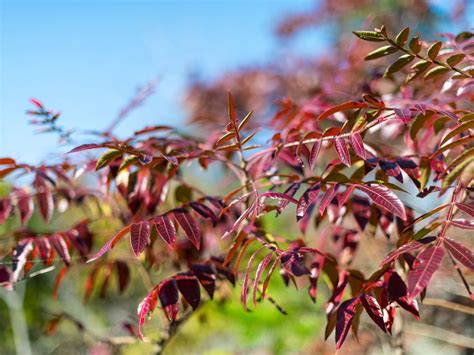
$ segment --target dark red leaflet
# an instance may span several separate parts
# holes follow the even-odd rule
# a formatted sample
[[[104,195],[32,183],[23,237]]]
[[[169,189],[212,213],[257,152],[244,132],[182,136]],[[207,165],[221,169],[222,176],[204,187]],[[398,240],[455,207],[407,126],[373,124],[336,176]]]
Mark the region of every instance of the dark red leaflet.
[[[133,223],[131,226],[130,233],[131,237],[130,240],[133,252],[135,256],[139,256],[144,250],[150,240],[150,236],[151,230],[150,225],[148,221],[142,221],[138,223]]]
[[[173,214],[175,218],[181,227],[184,231],[186,236],[191,242],[198,250],[200,249],[201,239],[201,232],[199,226],[187,210],[181,208],[173,210]]]
[[[408,272],[408,292],[409,298],[413,299],[425,289],[434,273],[438,268],[444,255],[444,250],[442,246],[431,246],[420,253],[416,259],[413,269]]]
[[[172,249],[174,248],[176,241],[176,230],[174,224],[170,218],[166,215],[161,215],[163,216],[158,216],[153,219],[154,224],[158,234],[168,246]]]
[[[336,152],[338,155],[342,163],[348,167],[351,167],[351,160],[349,151],[345,142],[344,139],[339,137],[334,140],[334,145]]]

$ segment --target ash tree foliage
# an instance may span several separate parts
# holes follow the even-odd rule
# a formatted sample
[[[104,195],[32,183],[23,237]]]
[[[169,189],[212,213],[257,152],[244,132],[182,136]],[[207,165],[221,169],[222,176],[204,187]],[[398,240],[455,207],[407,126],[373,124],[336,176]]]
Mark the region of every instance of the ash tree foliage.
[[[146,319],[159,307],[171,324],[176,324],[213,297],[215,291],[226,282],[240,289],[243,308],[258,307],[258,303],[269,301],[276,305],[275,311],[286,312],[271,296],[272,278],[283,277],[288,287],[298,285],[299,292],[308,292],[308,301],[319,299],[318,286],[325,281],[330,289],[329,299],[320,300],[327,315],[326,338],[335,333],[336,348],[340,348],[351,331],[356,334],[361,315],[365,314],[382,332],[391,333],[397,313],[404,312],[419,320],[421,302],[444,259],[452,276],[461,278],[468,296],[473,298],[465,275],[474,269],[473,251],[450,234],[453,229],[474,230],[474,207],[472,203],[474,102],[474,38],[471,32],[445,36],[440,42],[428,43],[406,28],[392,35],[383,26],[373,31],[355,31],[355,41],[374,47],[366,55],[367,67],[375,72],[355,96],[345,101],[334,102],[329,95],[315,94],[312,99],[302,102],[293,101],[290,97],[281,98],[271,121],[262,121],[250,112],[241,114],[229,91],[227,121],[222,123],[221,130],[207,135],[205,139],[189,135],[169,126],[146,127],[125,139],[118,139],[111,131],[98,133],[94,143],[80,145],[70,151],[61,164],[32,166],[7,158],[0,159],[0,178],[25,176],[28,186],[12,186],[8,196],[0,200],[0,224],[13,219],[19,222],[13,231],[14,243],[1,251],[0,284],[12,290],[16,283],[42,272],[33,268],[38,258],[46,268],[60,263],[53,296],[76,264],[86,263],[85,301],[97,287],[104,293],[112,277],[117,277],[120,292],[126,291],[135,262],[119,256],[114,248],[120,244],[129,244],[130,253],[153,275],[164,264],[171,270],[138,301],[137,337],[143,339]],[[45,233],[35,233],[27,228],[27,223],[35,209],[47,223],[55,212],[81,205],[86,200],[108,205],[123,225],[112,237],[100,238],[91,231],[89,219],[81,221],[69,229]],[[226,194],[207,194],[184,177],[183,171],[197,166],[204,170],[213,165],[219,166],[221,183],[228,188]],[[363,272],[352,267],[359,250],[366,248],[361,235],[386,239],[387,253],[382,260],[370,260],[371,270]],[[56,131],[67,141],[71,134],[58,125],[59,114],[49,110],[39,101],[32,100],[32,123],[47,131]],[[300,232],[287,238],[268,230],[264,218],[268,214],[278,217],[290,214]],[[416,213],[412,201],[439,195],[439,206],[425,213]],[[382,80],[392,92],[383,95]],[[329,85],[336,91],[340,89],[336,80]],[[101,151],[97,160],[90,152]],[[259,138],[260,134],[269,138],[266,142]],[[96,182],[87,183],[84,176]]]

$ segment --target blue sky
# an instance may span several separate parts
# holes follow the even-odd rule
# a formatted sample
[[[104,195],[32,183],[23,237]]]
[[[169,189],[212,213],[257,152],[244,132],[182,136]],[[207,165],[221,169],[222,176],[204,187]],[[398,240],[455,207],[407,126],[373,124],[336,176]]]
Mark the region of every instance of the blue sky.
[[[289,12],[309,8],[314,4],[312,0],[286,1],[271,0],[237,1],[111,1],[1,1],[1,28],[0,156],[14,156],[18,161],[37,162],[65,152],[66,147],[58,148],[56,136],[35,134],[33,127],[29,126],[25,110],[29,108],[28,98],[34,97],[42,101],[49,107],[62,112],[61,118],[63,125],[70,128],[89,129],[104,129],[131,97],[137,87],[156,77],[160,78],[156,94],[142,107],[137,110],[119,127],[118,132],[123,134],[150,124],[178,124],[186,114],[181,106],[182,96],[189,74],[194,71],[210,77],[223,71],[248,64],[261,63],[277,55],[281,47],[272,32],[274,21]],[[306,33],[305,37],[292,44],[299,53],[321,50],[320,35]]]

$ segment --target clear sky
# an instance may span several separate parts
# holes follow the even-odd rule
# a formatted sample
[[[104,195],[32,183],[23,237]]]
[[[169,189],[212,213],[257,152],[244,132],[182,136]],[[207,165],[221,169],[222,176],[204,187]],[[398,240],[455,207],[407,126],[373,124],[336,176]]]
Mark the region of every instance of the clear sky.
[[[123,134],[150,124],[178,124],[186,114],[181,106],[182,95],[190,73],[197,72],[210,77],[223,71],[248,64],[261,63],[277,55],[280,47],[272,32],[274,21],[291,12],[312,7],[313,0],[185,1],[47,1],[1,0],[1,38],[0,156],[11,156],[20,161],[37,162],[64,151],[66,147],[58,149],[56,135],[34,134],[34,127],[29,126],[25,110],[31,108],[27,99],[34,97],[44,102],[48,107],[62,112],[61,121],[65,127],[84,129],[101,129],[106,127],[131,97],[137,87],[156,77],[161,77],[156,94],[141,108],[137,110],[119,127],[118,132]],[[298,52],[321,50],[320,36],[307,34],[292,44]]]

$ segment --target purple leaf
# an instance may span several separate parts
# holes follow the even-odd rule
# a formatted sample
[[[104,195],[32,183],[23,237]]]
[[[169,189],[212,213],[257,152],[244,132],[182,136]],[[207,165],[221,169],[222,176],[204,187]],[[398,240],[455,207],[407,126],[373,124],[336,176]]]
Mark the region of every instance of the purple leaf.
[[[351,165],[351,160],[349,152],[345,142],[344,139],[339,137],[334,140],[334,143],[335,149],[342,163],[348,167],[352,166]]]
[[[371,184],[369,185],[356,185],[357,188],[367,194],[375,204],[387,211],[399,217],[403,220],[407,219],[405,208],[403,204],[397,196],[387,187],[383,185],[377,184]]]
[[[199,226],[187,210],[181,208],[173,210],[173,214],[175,218],[181,227],[184,231],[186,236],[191,242],[198,250],[200,249],[201,239],[201,232]]]
[[[261,200],[262,204],[267,198],[274,199],[281,201],[285,201],[293,203],[297,205],[300,203],[295,199],[287,194],[283,193],[269,191],[260,195]]]
[[[172,249],[174,248],[176,241],[176,230],[174,225],[171,219],[166,215],[161,215],[163,216],[158,216],[153,219],[154,224],[157,231],[160,236],[167,245]]]
[[[403,183],[403,176],[402,176],[400,168],[398,164],[392,161],[391,161],[380,159],[379,164],[382,170],[389,176],[391,176],[395,178],[402,183]]]
[[[130,240],[133,252],[137,258],[144,250],[150,240],[150,234],[151,230],[150,225],[148,221],[140,221],[142,222],[132,224],[130,232],[131,236]]]
[[[419,254],[415,261],[413,269],[408,272],[408,290],[409,298],[412,299],[425,289],[434,273],[438,268],[444,255],[444,249],[440,246],[431,246]]]
[[[420,319],[418,303],[415,299],[410,299],[406,296],[399,298],[396,302],[398,303],[400,307],[404,309],[413,315],[416,319]]]
[[[471,270],[474,270],[474,254],[471,250],[464,246],[449,238],[443,238],[443,242],[447,250],[451,253],[453,257],[465,266]]]
[[[364,308],[369,316],[375,323],[378,326],[386,333],[386,329],[384,321],[383,313],[379,303],[377,302],[376,298],[370,295],[363,294],[360,298],[362,304]]]
[[[215,214],[209,207],[202,203],[200,202],[194,201],[189,203],[189,206],[200,215],[203,217],[211,220],[213,224],[215,227],[218,221],[218,220]]]
[[[185,272],[181,273],[178,273],[175,278],[177,283],[177,286],[180,292],[183,296],[186,301],[192,308],[194,310],[199,306],[200,300],[200,291],[199,282],[195,275],[191,272]]]
[[[336,349],[340,349],[344,342],[346,338],[351,327],[352,322],[355,315],[355,306],[359,303],[359,298],[352,298],[342,303],[337,312],[336,331],[335,335],[336,339]]]
[[[202,286],[206,291],[212,300],[215,289],[215,283],[216,277],[214,269],[210,265],[204,264],[193,264],[191,267],[192,272],[194,273]]]
[[[160,302],[167,317],[170,321],[175,321],[178,311],[178,304],[179,297],[178,288],[176,280],[173,277],[172,279],[168,279],[161,282],[158,288],[158,295]]]
[[[303,218],[307,212],[309,206],[315,202],[319,195],[321,186],[318,182],[306,190],[300,198],[299,200],[299,204],[296,213],[297,218],[298,222],[301,218]]]

